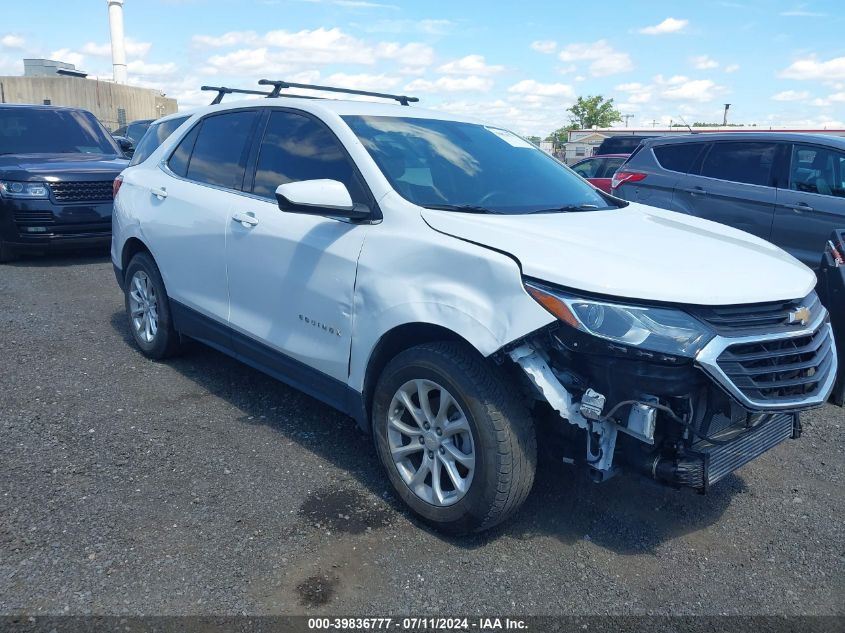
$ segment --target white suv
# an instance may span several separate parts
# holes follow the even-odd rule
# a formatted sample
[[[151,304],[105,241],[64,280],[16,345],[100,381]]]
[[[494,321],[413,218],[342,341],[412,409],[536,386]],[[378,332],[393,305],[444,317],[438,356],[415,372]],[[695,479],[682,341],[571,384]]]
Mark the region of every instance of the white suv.
[[[532,489],[538,437],[559,459],[582,464],[597,482],[625,470],[674,486],[702,490],[800,430],[798,411],[823,404],[832,389],[837,362],[828,315],[814,294],[814,273],[782,250],[749,234],[713,222],[619,200],[593,188],[562,164],[513,133],[446,113],[392,103],[285,97],[210,106],[157,121],[140,147],[141,155],[116,184],[112,253],[117,279],[124,291],[132,335],[143,353],[158,360],[176,353],[185,337],[206,343],[347,413],[371,436],[396,492],[420,517],[446,531],[461,533],[493,527],[517,509]]]

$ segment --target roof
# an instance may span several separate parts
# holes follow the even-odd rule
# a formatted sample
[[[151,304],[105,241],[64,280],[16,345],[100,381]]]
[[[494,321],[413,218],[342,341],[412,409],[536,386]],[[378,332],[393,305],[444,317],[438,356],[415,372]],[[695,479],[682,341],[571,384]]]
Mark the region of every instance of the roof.
[[[215,112],[222,112],[238,108],[253,107],[289,107],[324,116],[331,113],[340,116],[375,116],[448,120],[472,123],[482,123],[475,119],[443,111],[402,105],[386,102],[378,102],[358,100],[299,98],[292,96],[282,96],[275,98],[266,98],[232,101],[198,108],[169,115],[165,119],[188,115],[202,115]]]
[[[90,112],[84,108],[72,106],[60,106],[36,104],[0,103],[0,108],[5,109],[49,110],[60,111],[75,111]]]
[[[699,142],[729,140],[734,141],[742,140],[749,141],[767,141],[820,143],[840,148],[845,150],[845,138],[831,134],[788,132],[759,131],[761,132],[699,133],[657,137],[643,140],[643,145],[651,146],[695,141]]]

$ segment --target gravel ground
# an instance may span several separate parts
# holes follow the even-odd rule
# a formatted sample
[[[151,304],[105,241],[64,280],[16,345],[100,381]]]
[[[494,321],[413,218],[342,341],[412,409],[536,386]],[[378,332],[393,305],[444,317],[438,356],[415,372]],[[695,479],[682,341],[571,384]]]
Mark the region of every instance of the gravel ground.
[[[416,524],[390,493],[371,446],[347,417],[218,353],[197,345],[183,358],[158,364],[145,359],[128,341],[122,299],[107,260],[97,255],[27,259],[0,270],[0,613],[55,614],[487,614],[845,614],[845,457],[845,413],[829,406],[804,416],[805,437],[785,443],[726,479],[707,496],[652,487],[634,479],[618,478],[601,485],[589,484],[562,465],[542,465],[532,494],[516,518],[482,537],[447,539]]]

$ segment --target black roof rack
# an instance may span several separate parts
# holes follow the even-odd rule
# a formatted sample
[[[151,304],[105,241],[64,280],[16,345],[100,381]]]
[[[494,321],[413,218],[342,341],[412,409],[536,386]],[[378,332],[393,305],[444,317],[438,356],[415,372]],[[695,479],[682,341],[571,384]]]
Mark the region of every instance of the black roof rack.
[[[244,94],[259,95],[267,97],[271,96],[272,93],[265,92],[256,90],[240,89],[224,87],[202,86],[201,91],[214,91],[219,92],[209,105],[215,105],[221,103],[224,96],[228,94]]]
[[[258,83],[261,85],[273,86],[273,91],[266,96],[273,98],[287,95],[281,95],[281,90],[289,88],[296,88],[366,96],[389,99],[397,101],[402,105],[407,106],[412,102],[418,102],[419,98],[409,96],[350,89],[343,88],[308,84],[295,83],[278,80],[261,79]]]

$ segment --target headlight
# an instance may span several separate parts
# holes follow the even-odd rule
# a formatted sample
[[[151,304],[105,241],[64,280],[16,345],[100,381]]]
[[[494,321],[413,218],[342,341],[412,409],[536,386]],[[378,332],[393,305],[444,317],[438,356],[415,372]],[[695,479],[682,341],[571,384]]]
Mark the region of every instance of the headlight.
[[[715,335],[704,324],[682,311],[674,309],[620,304],[573,296],[533,282],[526,282],[526,288],[530,295],[557,318],[580,330],[619,344],[667,354],[693,357]]]
[[[38,199],[45,199],[49,197],[49,190],[45,183],[35,182],[0,181],[0,195],[9,198]]]

